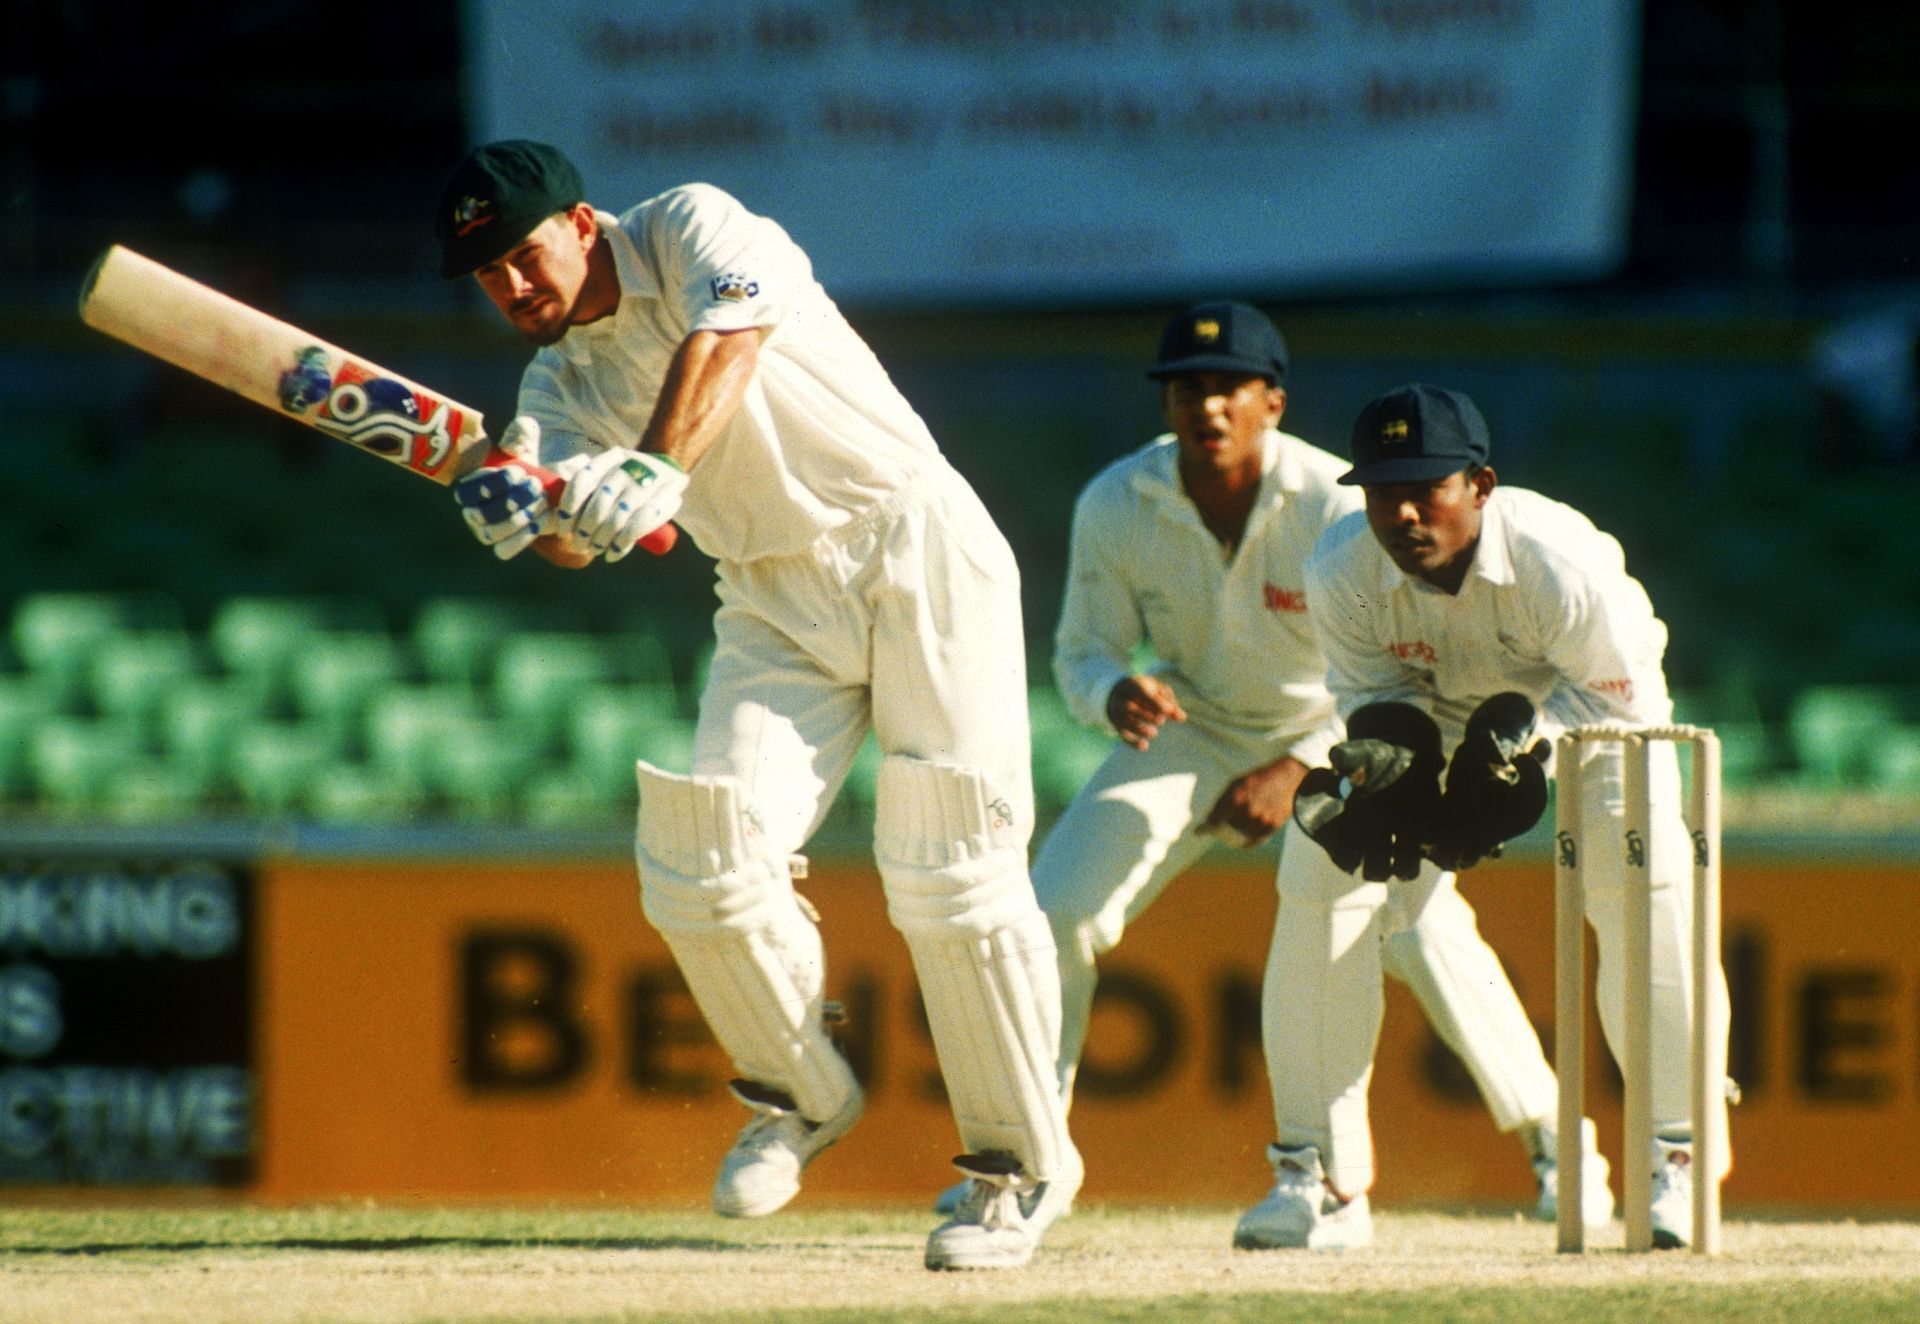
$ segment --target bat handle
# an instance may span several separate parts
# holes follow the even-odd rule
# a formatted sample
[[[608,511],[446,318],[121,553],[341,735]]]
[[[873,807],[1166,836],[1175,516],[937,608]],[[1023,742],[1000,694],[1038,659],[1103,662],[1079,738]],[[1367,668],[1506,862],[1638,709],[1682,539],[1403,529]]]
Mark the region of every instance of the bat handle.
[[[552,472],[514,456],[507,451],[495,449],[483,463],[483,467],[495,467],[511,464],[524,470],[541,483],[544,495],[551,504],[557,505],[567,486],[567,480]],[[669,522],[639,540],[639,546],[655,556],[664,555],[674,547],[678,538],[678,528]]]

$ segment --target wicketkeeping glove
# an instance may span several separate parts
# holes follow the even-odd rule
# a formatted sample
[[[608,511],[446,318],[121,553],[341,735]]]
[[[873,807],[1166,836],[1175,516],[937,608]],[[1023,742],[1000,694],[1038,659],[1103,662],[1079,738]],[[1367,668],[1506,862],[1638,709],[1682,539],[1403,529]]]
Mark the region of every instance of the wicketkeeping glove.
[[[555,512],[543,492],[540,478],[519,464],[507,463],[480,469],[455,483],[451,492],[477,539],[503,560],[512,558],[540,537],[555,531]],[[504,431],[498,447],[518,459],[533,463],[538,458],[539,430],[537,421],[528,416],[515,417]]]
[[[1339,868],[1349,872],[1357,868],[1368,882],[1416,878],[1440,798],[1439,778],[1444,765],[1438,728],[1431,717],[1409,703],[1387,702],[1366,705],[1354,712],[1347,725],[1348,738],[1329,751],[1330,768],[1312,769],[1302,781],[1295,798],[1294,817],[1306,834],[1320,845]]]
[[[1550,754],[1547,741],[1534,739],[1538,715],[1531,701],[1519,693],[1503,692],[1486,699],[1469,718],[1464,736],[1447,769],[1446,782],[1430,857],[1443,868],[1459,870],[1500,854],[1505,842],[1533,828],[1544,812],[1549,797],[1544,765]]]
[[[665,455],[612,447],[596,455],[577,458],[554,466],[555,473],[569,480],[558,504],[556,528],[571,535],[575,546],[615,562],[625,557],[639,540],[670,522],[679,508],[689,480],[683,468]]]

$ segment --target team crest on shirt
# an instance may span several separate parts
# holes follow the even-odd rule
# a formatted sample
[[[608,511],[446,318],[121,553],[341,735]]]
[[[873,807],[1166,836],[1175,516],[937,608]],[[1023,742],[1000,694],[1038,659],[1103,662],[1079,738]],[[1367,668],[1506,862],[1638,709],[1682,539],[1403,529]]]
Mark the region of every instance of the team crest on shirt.
[[[713,299],[723,302],[743,302],[756,296],[759,292],[759,284],[745,272],[724,272],[711,277],[710,287]]]

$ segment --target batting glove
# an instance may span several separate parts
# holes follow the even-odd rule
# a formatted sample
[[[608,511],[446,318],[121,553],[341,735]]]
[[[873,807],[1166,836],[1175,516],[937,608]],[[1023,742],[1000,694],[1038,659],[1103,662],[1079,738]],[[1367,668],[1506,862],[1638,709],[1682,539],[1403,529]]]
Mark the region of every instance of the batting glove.
[[[477,471],[453,484],[452,493],[475,537],[501,560],[511,559],[541,536],[555,532],[557,515],[543,493],[540,481],[526,469],[514,464],[502,464]],[[528,415],[514,418],[502,435],[499,446],[517,458],[531,461],[538,459],[539,424]]]
[[[574,546],[615,563],[626,556],[639,540],[670,522],[678,510],[690,479],[678,464],[665,455],[612,447],[601,453],[556,465],[555,472],[569,479],[557,512],[557,529],[569,535]]]

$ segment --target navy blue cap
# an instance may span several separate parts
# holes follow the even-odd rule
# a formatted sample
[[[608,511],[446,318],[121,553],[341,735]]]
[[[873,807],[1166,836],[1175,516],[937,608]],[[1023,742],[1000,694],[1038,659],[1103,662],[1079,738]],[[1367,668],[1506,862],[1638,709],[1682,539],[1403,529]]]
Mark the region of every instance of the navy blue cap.
[[[531,140],[503,140],[477,146],[454,171],[442,190],[434,217],[434,230],[442,252],[441,277],[459,278],[505,255],[547,218],[584,201],[585,189],[577,167],[555,147]]]
[[[1171,320],[1163,331],[1154,366],[1146,373],[1150,378],[1163,381],[1180,374],[1212,371],[1259,375],[1276,387],[1284,382],[1288,367],[1287,350],[1279,332],[1262,312],[1245,303],[1211,302],[1192,306]]]
[[[1354,468],[1337,481],[1342,484],[1365,485],[1434,481],[1464,470],[1484,466],[1490,457],[1490,433],[1481,412],[1465,394],[1422,384],[1411,384],[1388,393],[1370,402],[1361,412],[1352,430],[1351,449]]]

